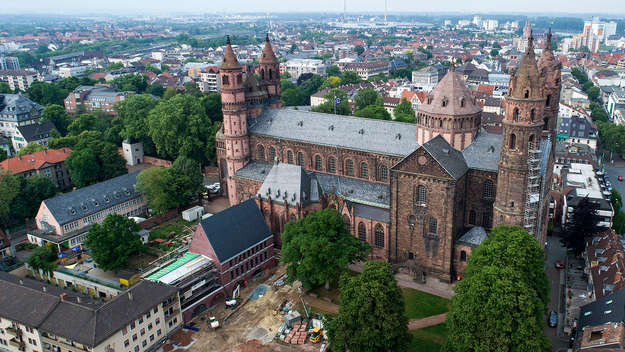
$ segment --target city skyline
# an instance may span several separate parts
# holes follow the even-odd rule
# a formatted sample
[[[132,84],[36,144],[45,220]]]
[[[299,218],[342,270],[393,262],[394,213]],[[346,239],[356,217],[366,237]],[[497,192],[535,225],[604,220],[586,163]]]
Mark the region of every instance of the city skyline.
[[[97,12],[119,14],[128,11],[142,10],[144,14],[183,13],[253,13],[318,12],[343,12],[343,1],[321,0],[313,3],[299,0],[286,2],[275,0],[258,1],[254,0],[239,0],[236,5],[220,4],[216,7],[208,1],[190,0],[175,2],[160,0],[139,0],[131,2],[119,0],[112,0],[105,3],[91,3],[74,0],[58,0],[53,2],[44,0],[33,0],[26,2],[11,2],[4,5],[0,13],[24,13],[79,14]],[[490,14],[515,13],[543,13],[578,14],[604,13],[614,15],[625,13],[625,2],[616,0],[603,0],[590,3],[574,2],[563,0],[548,1],[530,0],[520,3],[507,2],[503,3],[495,0],[482,0],[478,2],[469,2],[458,0],[452,0],[424,4],[406,0],[388,0],[388,14],[406,13],[423,14],[432,13],[469,14],[477,13]],[[347,0],[346,7],[348,12],[367,12],[382,13],[385,9],[385,0]]]

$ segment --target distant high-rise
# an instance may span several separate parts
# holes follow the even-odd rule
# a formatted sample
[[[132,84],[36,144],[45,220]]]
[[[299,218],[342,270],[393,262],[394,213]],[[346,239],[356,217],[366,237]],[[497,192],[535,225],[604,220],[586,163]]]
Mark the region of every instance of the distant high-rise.
[[[20,68],[19,59],[16,57],[4,56],[0,56],[0,70],[19,70]]]

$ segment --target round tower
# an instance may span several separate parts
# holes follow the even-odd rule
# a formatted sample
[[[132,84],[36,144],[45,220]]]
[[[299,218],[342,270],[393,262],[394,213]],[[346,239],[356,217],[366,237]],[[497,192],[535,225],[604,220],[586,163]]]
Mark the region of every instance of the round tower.
[[[444,137],[448,143],[458,150],[462,150],[472,143],[480,127],[482,109],[473,95],[469,92],[463,79],[459,73],[455,72],[453,64],[447,73],[432,91],[428,94],[426,102],[417,108],[417,142],[422,145],[438,135]]]
[[[220,70],[221,95],[223,118],[223,139],[225,143],[225,157],[226,167],[219,166],[226,174],[221,176],[226,179],[227,185],[227,191],[231,206],[237,203],[236,192],[234,183],[228,178],[248,163],[250,154],[247,126],[247,119],[246,102],[243,79],[243,68],[239,63],[235,54],[231,46],[230,38],[228,35],[226,48]]]
[[[269,106],[272,107],[278,108],[282,106],[281,97],[280,75],[279,62],[274,52],[269,38],[269,34],[267,33],[265,44],[259,63],[258,69],[257,71],[261,79],[262,83],[266,88],[269,98]]]
[[[559,109],[559,105],[561,88],[561,65],[556,59],[552,49],[551,35],[551,29],[549,29],[544,49],[538,62],[538,68],[544,82],[545,106],[545,124],[544,129],[549,131],[554,134],[557,127],[556,122]]]
[[[537,229],[538,207],[540,196],[540,143],[542,134],[545,103],[542,78],[539,73],[533,47],[533,37],[530,35],[526,52],[521,61],[518,70],[510,77],[510,87],[505,99],[505,112],[503,124],[502,144],[499,165],[497,184],[497,191],[494,208],[494,225],[505,224],[522,226],[530,233],[536,235]]]

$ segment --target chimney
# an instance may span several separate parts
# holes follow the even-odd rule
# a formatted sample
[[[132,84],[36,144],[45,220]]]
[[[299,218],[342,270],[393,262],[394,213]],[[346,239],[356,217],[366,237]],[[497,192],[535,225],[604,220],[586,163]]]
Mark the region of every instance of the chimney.
[[[132,301],[133,300],[133,296],[131,291],[128,291],[128,297],[129,301]]]
[[[67,294],[65,293],[63,293],[59,295],[60,300],[63,301],[64,301],[67,296]]]

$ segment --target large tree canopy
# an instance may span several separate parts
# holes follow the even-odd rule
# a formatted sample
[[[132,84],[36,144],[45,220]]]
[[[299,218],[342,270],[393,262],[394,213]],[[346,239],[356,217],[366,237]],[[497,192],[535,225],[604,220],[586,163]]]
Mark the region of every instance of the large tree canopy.
[[[406,98],[402,98],[400,103],[394,109],[394,119],[397,121],[403,122],[416,123],[415,112],[411,104]]]
[[[42,201],[55,195],[56,188],[49,178],[43,175],[34,175],[28,178],[24,178],[21,174],[12,174],[5,172],[0,175],[0,225],[4,227],[14,226],[21,223],[27,218],[33,218],[36,214]]]
[[[104,220],[102,224],[94,223],[87,234],[85,244],[90,250],[92,256],[99,267],[106,271],[111,270],[116,271],[125,267],[130,256],[144,249],[139,236],[135,233],[141,228],[134,220],[118,214],[109,214]]]
[[[56,104],[52,104],[45,107],[42,113],[41,121],[49,121],[53,122],[56,128],[61,135],[65,135],[70,122],[70,118],[66,112],[64,107]]]
[[[408,320],[405,312],[403,296],[394,277],[389,263],[372,261],[365,263],[362,273],[354,277],[346,275],[342,277],[340,285],[341,299],[338,316],[328,320],[327,328],[333,350],[340,351],[361,351],[365,352],[390,351],[398,352],[406,351],[410,340],[407,326]]]
[[[341,217],[335,209],[328,208],[310,214],[297,221],[288,222],[285,226],[282,236],[282,262],[287,264],[287,272],[289,281],[300,280],[305,288],[309,289],[335,280],[346,270],[348,265],[352,263],[365,260],[371,249],[367,244],[362,242],[350,234],[343,224]]]

